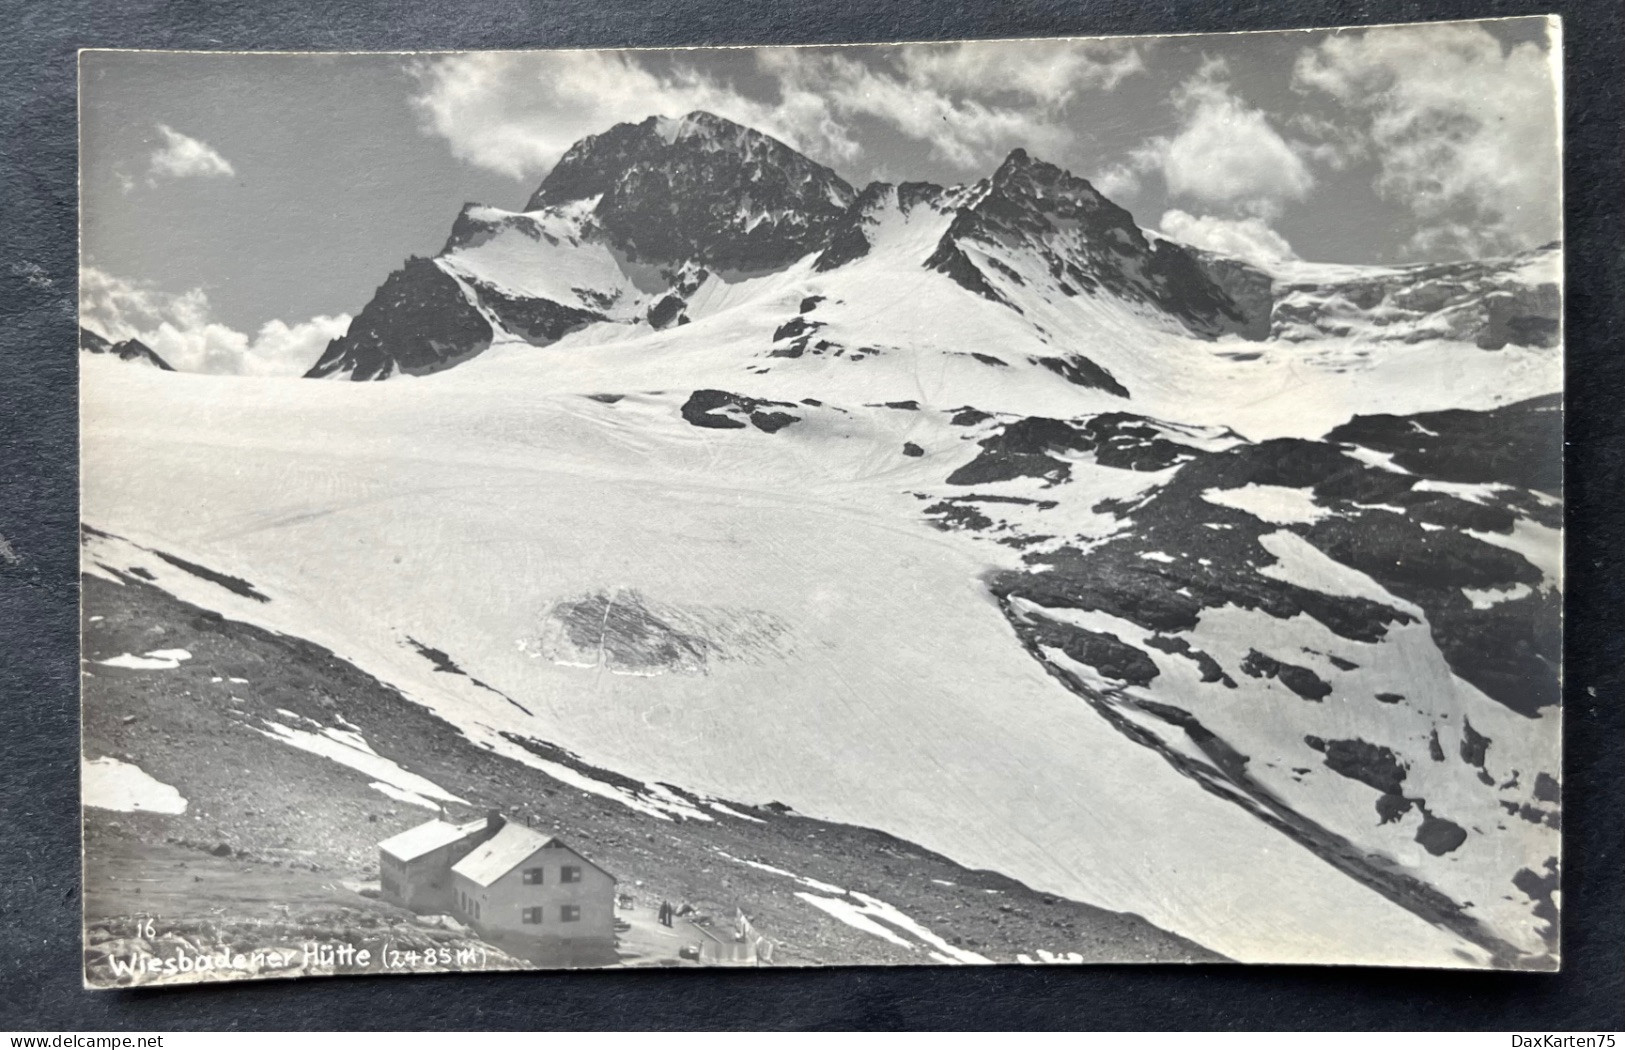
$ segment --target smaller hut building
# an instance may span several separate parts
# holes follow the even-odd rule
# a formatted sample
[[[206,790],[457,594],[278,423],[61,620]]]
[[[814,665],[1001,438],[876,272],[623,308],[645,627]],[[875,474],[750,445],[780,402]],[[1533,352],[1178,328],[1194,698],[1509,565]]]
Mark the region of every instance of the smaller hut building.
[[[486,819],[464,824],[455,824],[439,819],[432,820],[391,837],[380,844],[380,888],[383,898],[422,914],[449,914],[453,911],[452,866],[493,835],[502,825],[502,817],[492,813]]]

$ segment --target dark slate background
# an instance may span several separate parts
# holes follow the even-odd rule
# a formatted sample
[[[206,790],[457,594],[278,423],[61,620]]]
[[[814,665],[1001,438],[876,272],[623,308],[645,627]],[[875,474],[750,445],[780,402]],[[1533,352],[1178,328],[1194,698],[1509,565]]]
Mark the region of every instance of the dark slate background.
[[[136,0],[40,3],[6,0],[0,7],[0,528],[0,591],[0,1029],[61,1030],[555,1028],[1483,1029],[1528,1031],[1625,1028],[1625,932],[1620,873],[1625,867],[1625,735],[1621,714],[1621,541],[1622,281],[1621,5],[1618,0],[1380,0],[1210,3],[1205,0],[1020,0],[998,3],[742,0],[505,0],[465,6],[428,0],[236,0],[224,3]],[[77,827],[75,49],[82,47],[293,49],[446,49],[884,41],[1039,35],[1222,31],[1552,13],[1565,17],[1570,497],[1563,973],[1534,975],[1273,967],[926,968],[724,973],[665,972],[325,979],[118,993],[81,991],[79,973],[79,841]]]

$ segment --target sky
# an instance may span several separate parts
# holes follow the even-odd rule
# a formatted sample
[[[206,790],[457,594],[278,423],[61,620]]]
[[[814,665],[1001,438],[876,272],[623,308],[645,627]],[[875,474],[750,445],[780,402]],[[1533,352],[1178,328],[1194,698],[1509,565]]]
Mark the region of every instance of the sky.
[[[294,375],[308,366],[407,256],[437,253],[465,201],[518,209],[571,143],[621,122],[706,109],[773,134],[861,187],[872,180],[965,183],[987,176],[1017,146],[1088,179],[1147,227],[1192,244],[1260,260],[1390,263],[1507,254],[1561,237],[1558,75],[1553,26],[1544,17],[1332,31],[787,48],[318,55],[98,51],[81,56],[81,299],[85,322],[111,338],[139,337],[181,370]]]

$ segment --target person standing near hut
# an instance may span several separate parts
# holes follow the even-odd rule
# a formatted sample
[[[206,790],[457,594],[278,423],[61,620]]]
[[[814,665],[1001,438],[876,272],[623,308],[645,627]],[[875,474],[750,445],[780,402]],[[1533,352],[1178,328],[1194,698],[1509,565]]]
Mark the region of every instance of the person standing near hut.
[[[668,927],[672,927],[672,907],[668,901],[662,900],[658,910],[658,917],[661,924]]]

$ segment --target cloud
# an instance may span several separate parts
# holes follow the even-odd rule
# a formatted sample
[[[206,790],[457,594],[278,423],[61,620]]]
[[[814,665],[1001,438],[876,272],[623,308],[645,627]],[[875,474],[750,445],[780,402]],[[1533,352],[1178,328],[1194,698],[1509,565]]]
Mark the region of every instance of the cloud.
[[[1146,175],[1161,174],[1170,141],[1167,137],[1155,137],[1130,150],[1125,159],[1098,171],[1088,179],[1101,193],[1118,202],[1144,192]]]
[[[953,166],[970,171],[996,161],[1017,144],[1045,150],[1068,141],[1072,132],[1056,116],[1081,90],[1108,90],[1144,68],[1139,50],[1130,45],[1095,40],[911,45],[878,53],[869,50],[765,48],[754,51],[756,92],[744,95],[731,84],[678,59],[657,73],[633,53],[590,51],[468,54],[435,57],[409,66],[418,88],[412,99],[424,132],[444,138],[459,159],[521,180],[544,172],[575,142],[619,122],[640,120],[654,113],[676,116],[701,108],[764,131],[826,163],[852,162],[863,153],[864,118],[922,144]]]
[[[197,287],[177,296],[163,292],[151,285],[127,281],[93,267],[84,267],[80,276],[80,312],[85,325],[115,341],[137,337],[177,370],[236,375],[298,376],[313,364],[330,341],[348,330],[350,316],[318,316],[292,326],[278,319],[265,323],[253,337],[212,320],[206,292]]]
[[[1226,219],[1205,215],[1198,217],[1174,208],[1164,213],[1159,224],[1160,230],[1170,238],[1195,247],[1235,256],[1265,265],[1296,259],[1297,255],[1288,241],[1259,218]]]
[[[912,44],[898,49],[902,79],[918,87],[944,92],[988,96],[1009,93],[1054,110],[1065,105],[1083,89],[1114,89],[1124,78],[1145,71],[1141,48],[1132,42],[1104,40],[1018,40],[939,44]]]
[[[1030,108],[994,105],[974,97],[952,93],[933,85],[930,78],[963,72],[927,62],[920,73],[910,74],[906,57],[900,70],[881,69],[839,53],[777,50],[761,52],[758,66],[777,78],[782,98],[791,105],[824,107],[842,126],[856,117],[869,117],[887,126],[888,131],[929,145],[934,155],[962,170],[972,171],[995,163],[1018,143],[1042,150],[1055,146],[1065,133]]]
[[[153,186],[161,178],[177,178],[234,176],[235,171],[232,165],[218,152],[206,143],[183,134],[164,124],[158,124],[157,129],[164,139],[164,145],[150,154],[148,183]]]
[[[677,116],[701,108],[756,127],[801,147],[814,147],[838,157],[854,148],[824,112],[798,105],[776,112],[689,68],[658,75],[624,52],[578,51],[574,52],[476,53],[442,56],[414,63],[408,68],[419,88],[411,100],[425,132],[445,139],[456,158],[519,180],[549,169],[571,144],[620,122],[635,121],[656,113]]]
[[[1561,229],[1556,72],[1552,54],[1531,41],[1507,48],[1480,25],[1440,24],[1422,27],[1378,28],[1355,34],[1338,34],[1301,54],[1294,69],[1294,86],[1305,93],[1320,93],[1345,107],[1364,134],[1364,144],[1379,167],[1374,186],[1379,195],[1407,206],[1420,223],[1408,246],[1415,255],[1463,254],[1480,255],[1532,247],[1558,237]]]
[[[1302,145],[1288,140],[1274,126],[1267,115],[1237,95],[1228,81],[1228,68],[1222,59],[1208,58],[1194,75],[1178,87],[1170,99],[1183,121],[1176,135],[1152,138],[1132,152],[1127,160],[1101,174],[1106,184],[1133,188],[1138,173],[1159,172],[1170,196],[1190,200],[1209,210],[1268,219],[1278,216],[1286,203],[1304,199],[1316,184]]]

